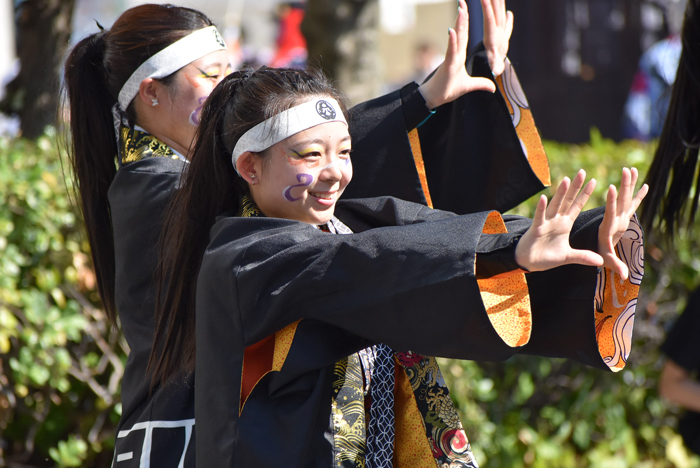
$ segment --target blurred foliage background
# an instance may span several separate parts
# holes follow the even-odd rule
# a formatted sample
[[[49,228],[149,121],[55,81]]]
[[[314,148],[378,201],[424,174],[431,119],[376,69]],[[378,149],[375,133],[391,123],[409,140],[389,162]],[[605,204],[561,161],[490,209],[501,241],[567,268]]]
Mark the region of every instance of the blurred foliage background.
[[[108,467],[111,463],[113,432],[119,416],[119,385],[128,348],[100,309],[80,218],[70,199],[71,181],[64,179],[54,133],[35,140],[0,138],[0,307],[0,467]],[[606,373],[563,360],[516,357],[504,363],[482,363],[442,360],[443,370],[480,464],[485,467],[603,467],[700,467],[700,458],[687,454],[675,429],[679,410],[659,399],[656,386],[663,360],[658,349],[670,325],[684,305],[687,293],[700,281],[700,260],[693,255],[699,248],[694,239],[679,239],[672,250],[647,239],[647,267],[635,324],[634,347],[627,367],[619,374]],[[637,166],[644,175],[654,146],[636,142],[613,143],[594,130],[589,143],[577,146],[546,142],[554,182],[582,167],[600,183],[589,206],[603,205],[606,186],[618,182],[621,166]],[[533,200],[517,209],[517,214],[532,215],[535,205]]]

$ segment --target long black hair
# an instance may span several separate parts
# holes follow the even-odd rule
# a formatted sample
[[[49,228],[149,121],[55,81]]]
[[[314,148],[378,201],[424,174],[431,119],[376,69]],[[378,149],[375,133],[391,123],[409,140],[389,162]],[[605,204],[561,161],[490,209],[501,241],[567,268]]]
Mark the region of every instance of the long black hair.
[[[196,282],[203,254],[208,242],[209,231],[217,216],[227,211],[238,211],[243,196],[248,193],[247,183],[235,172],[231,160],[232,151],[242,135],[256,125],[313,96],[325,96],[334,98],[342,103],[344,98],[320,71],[308,70],[262,68],[256,71],[248,69],[231,74],[218,85],[207,100],[202,112],[190,163],[181,180],[181,185],[166,214],[160,244],[155,337],[149,364],[153,385],[194,370],[195,354],[195,298]],[[264,159],[268,152],[264,151],[255,155]]]
[[[675,81],[673,85],[669,108],[652,164],[649,170],[646,182],[651,190],[642,204],[641,220],[646,230],[658,229],[662,239],[671,240],[677,231],[692,228],[697,211],[700,192],[700,176],[697,172],[698,156],[700,149],[700,16],[698,12],[700,0],[688,0],[681,36],[682,50]]]
[[[109,318],[115,323],[116,313],[114,292],[115,272],[114,245],[107,193],[116,173],[117,146],[111,108],[117,101],[119,91],[134,71],[151,56],[194,31],[213,24],[204,14],[195,10],[167,5],[146,4],[129,9],[119,17],[110,30],[101,31],[80,41],[71,52],[65,64],[65,89],[70,117],[69,157],[73,172],[74,185],[86,225],[100,295]],[[132,124],[138,120],[133,103],[125,110]]]

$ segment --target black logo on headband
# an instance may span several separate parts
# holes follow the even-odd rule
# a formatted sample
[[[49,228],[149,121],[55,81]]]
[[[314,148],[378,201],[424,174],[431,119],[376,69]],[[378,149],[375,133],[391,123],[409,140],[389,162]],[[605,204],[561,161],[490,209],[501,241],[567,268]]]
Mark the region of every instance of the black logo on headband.
[[[316,110],[319,115],[326,120],[331,120],[336,118],[336,112],[331,105],[327,101],[323,100],[319,100],[316,104]]]
[[[221,47],[226,48],[226,45],[218,30],[214,29],[213,31],[215,36],[215,39]]]

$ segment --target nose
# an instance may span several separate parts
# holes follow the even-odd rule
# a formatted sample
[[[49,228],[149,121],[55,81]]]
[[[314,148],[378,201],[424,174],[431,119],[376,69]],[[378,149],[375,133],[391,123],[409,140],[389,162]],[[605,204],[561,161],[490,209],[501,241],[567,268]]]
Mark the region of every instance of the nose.
[[[332,157],[330,162],[326,166],[322,167],[319,176],[320,180],[335,182],[341,180],[342,176],[342,166],[346,161],[342,159],[336,155]]]

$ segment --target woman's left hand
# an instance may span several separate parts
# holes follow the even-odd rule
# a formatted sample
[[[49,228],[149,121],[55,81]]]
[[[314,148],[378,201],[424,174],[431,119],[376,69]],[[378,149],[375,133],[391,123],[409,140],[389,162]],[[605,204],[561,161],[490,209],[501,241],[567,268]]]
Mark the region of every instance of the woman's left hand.
[[[419,88],[428,108],[433,109],[439,106],[452,101],[469,92],[480,90],[495,92],[497,87],[490,79],[479,77],[472,77],[467,73],[465,65],[467,52],[469,26],[468,28],[469,18],[466,4],[464,0],[459,0],[459,8],[455,27],[448,30],[449,40],[444,62],[440,65],[432,77]],[[492,41],[494,50],[502,50],[502,41]],[[481,0],[485,1],[500,1],[498,0]]]
[[[638,172],[636,168],[623,168],[622,173],[619,194],[614,185],[609,186],[607,197],[605,214],[598,233],[598,252],[603,258],[604,266],[619,274],[622,279],[627,279],[629,273],[628,268],[616,255],[615,250],[616,245],[628,228],[630,220],[648,191],[648,187],[645,183],[633,197],[635,187],[638,177]]]
[[[484,32],[483,41],[487,54],[491,70],[496,77],[502,74],[505,69],[505,61],[509,46],[509,42],[513,29],[513,13],[506,10],[505,4],[505,0],[481,0],[484,21],[483,22]]]

